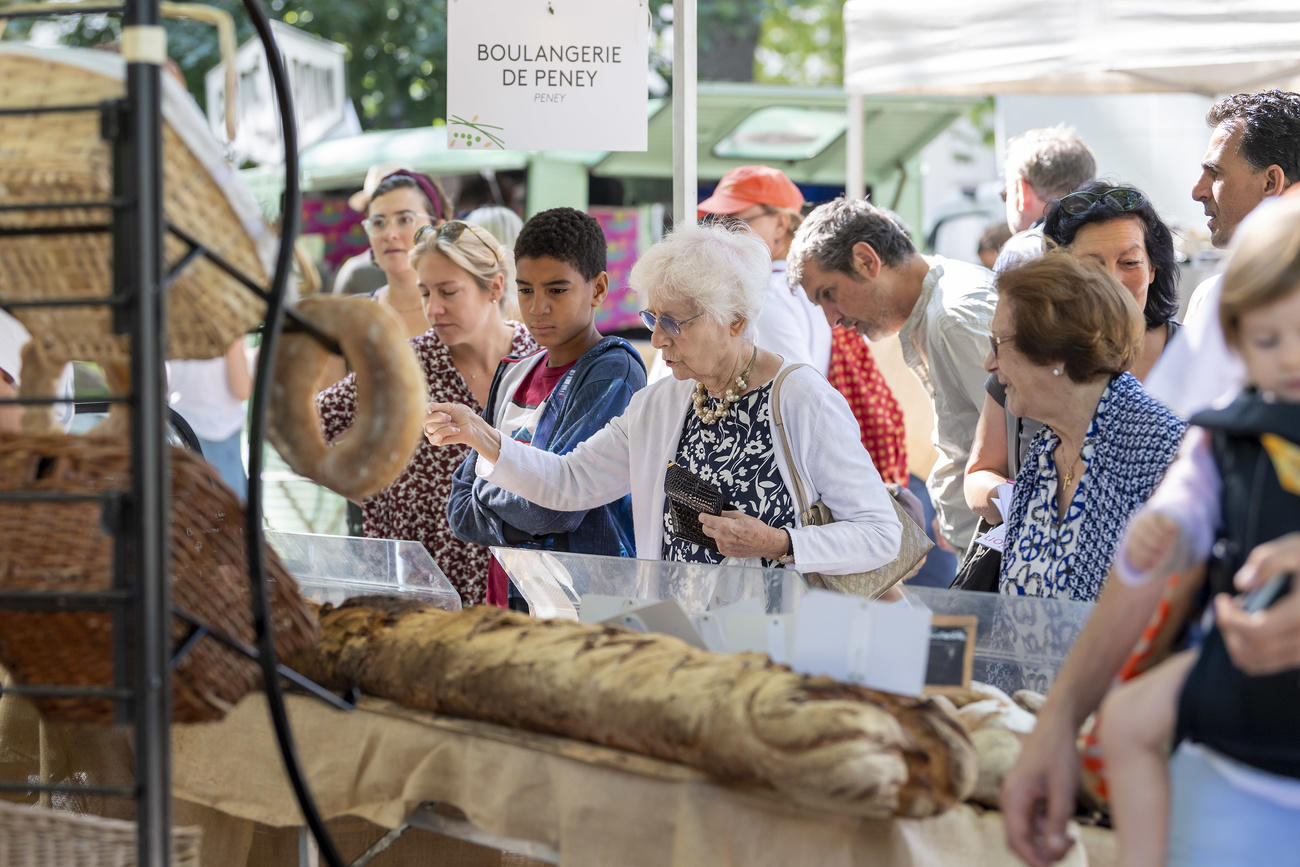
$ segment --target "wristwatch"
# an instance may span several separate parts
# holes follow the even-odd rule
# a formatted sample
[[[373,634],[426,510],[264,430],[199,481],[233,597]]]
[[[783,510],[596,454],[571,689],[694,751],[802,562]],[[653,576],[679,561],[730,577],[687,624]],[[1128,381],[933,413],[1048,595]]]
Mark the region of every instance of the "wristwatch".
[[[786,552],[776,559],[776,563],[783,566],[793,564],[795,557],[794,558],[792,538],[787,528],[782,528],[782,532],[785,533],[787,540],[787,547]]]

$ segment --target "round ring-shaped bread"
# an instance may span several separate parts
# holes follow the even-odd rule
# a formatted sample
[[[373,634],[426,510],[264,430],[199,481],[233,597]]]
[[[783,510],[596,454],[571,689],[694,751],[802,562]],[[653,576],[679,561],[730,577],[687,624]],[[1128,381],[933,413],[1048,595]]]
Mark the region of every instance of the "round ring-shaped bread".
[[[315,328],[338,343],[355,374],[356,410],[352,427],[331,445],[326,442],[316,400],[318,392],[331,383],[323,382],[330,351],[307,332],[286,333],[277,351],[268,414],[268,437],[293,470],[357,502],[387,487],[404,471],[423,438],[422,427],[428,402],[427,384],[422,369],[396,315],[379,303],[363,297],[315,296],[301,300],[295,311]]]

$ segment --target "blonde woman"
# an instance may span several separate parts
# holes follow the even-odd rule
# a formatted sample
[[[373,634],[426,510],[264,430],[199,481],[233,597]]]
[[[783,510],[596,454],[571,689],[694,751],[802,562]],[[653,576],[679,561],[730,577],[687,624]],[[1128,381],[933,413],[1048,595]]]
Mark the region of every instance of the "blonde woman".
[[[493,375],[504,355],[523,355],[538,348],[523,325],[504,318],[501,306],[514,277],[511,256],[486,229],[461,221],[451,221],[436,228],[429,226],[415,235],[409,257],[422,303],[422,312],[432,327],[410,341],[425,372],[431,401],[463,404],[478,414],[487,400]],[[486,548],[457,540],[445,519],[454,471],[469,451],[466,447],[435,448],[423,441],[405,471],[392,485],[362,503],[365,535],[422,542],[453,584],[467,607],[485,601],[489,556]],[[355,376],[351,375],[320,394],[318,403],[328,439],[344,434],[353,421],[356,404]]]

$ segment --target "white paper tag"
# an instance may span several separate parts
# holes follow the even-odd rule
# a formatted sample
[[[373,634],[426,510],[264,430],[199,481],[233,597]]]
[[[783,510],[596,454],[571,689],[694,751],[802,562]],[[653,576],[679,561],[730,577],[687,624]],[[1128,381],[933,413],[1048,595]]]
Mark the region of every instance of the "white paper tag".
[[[618,614],[603,621],[639,632],[658,633],[672,636],[701,649],[707,649],[705,642],[677,601],[673,600],[656,601],[625,610]]]
[[[804,598],[794,619],[794,633],[789,663],[795,670],[810,674],[819,674],[877,689],[911,695],[921,694],[928,651],[930,611],[872,602],[864,599],[826,591],[810,591]]]
[[[871,647],[866,656],[866,672],[861,683],[877,690],[909,695],[919,695],[924,687],[929,651],[931,613],[926,610],[889,605],[873,604],[871,615]]]
[[[707,649],[714,652],[728,652],[727,625],[723,619],[709,612],[690,617],[690,621],[700,635]]]
[[[1014,489],[1014,484],[1010,482],[1005,482],[998,485],[993,500],[997,507],[1004,523],[1006,522],[1011,505]]]
[[[999,552],[1003,552],[1007,525],[1005,521],[991,529],[986,533],[974,539],[977,543],[993,549]]]
[[[792,653],[793,631],[793,617],[786,615],[769,615],[767,619],[767,652],[772,661],[779,664],[788,664]]]
[[[646,600],[638,600],[628,597],[615,596],[599,594],[584,594],[581,598],[578,612],[580,621],[586,623],[599,623],[610,619],[621,613],[645,604]]]

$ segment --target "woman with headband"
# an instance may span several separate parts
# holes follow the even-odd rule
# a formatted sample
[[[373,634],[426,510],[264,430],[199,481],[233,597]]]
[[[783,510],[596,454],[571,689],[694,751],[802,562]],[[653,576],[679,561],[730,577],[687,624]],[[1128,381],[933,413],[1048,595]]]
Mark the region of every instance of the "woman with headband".
[[[451,202],[436,183],[425,175],[405,169],[399,169],[385,176],[372,193],[363,224],[371,246],[371,257],[387,276],[387,284],[374,292],[376,300],[394,310],[403,323],[407,337],[416,337],[425,333],[430,327],[409,255],[415,244],[415,235],[424,226],[440,226],[452,213]]]

